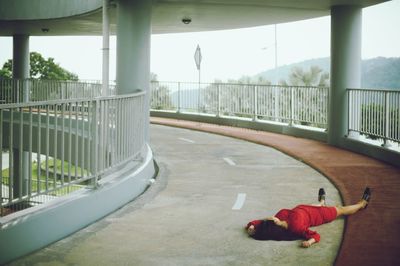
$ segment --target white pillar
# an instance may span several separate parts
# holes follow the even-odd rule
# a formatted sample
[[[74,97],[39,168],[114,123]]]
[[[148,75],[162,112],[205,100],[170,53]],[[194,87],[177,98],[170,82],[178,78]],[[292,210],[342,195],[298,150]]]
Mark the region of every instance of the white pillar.
[[[28,35],[13,35],[13,56],[12,73],[14,79],[28,79],[30,75],[29,37]],[[17,177],[14,182],[14,186],[13,193],[14,197],[18,197],[20,193],[23,196],[28,194],[28,179],[29,175],[28,171],[29,167],[29,153],[21,151],[16,146],[13,150],[14,176]],[[22,82],[18,84],[22,87],[20,91],[24,93],[18,97],[23,97],[23,102],[29,101],[29,82]],[[19,187],[20,182],[22,182],[22,191],[20,192]],[[19,165],[22,164],[22,172],[21,174]],[[16,86],[14,89],[18,89]]]
[[[12,70],[13,78],[16,79],[24,79],[29,78],[30,63],[29,52],[29,36],[27,35],[14,35],[13,38],[13,61]]]
[[[348,110],[346,88],[357,88],[361,86],[361,42],[362,8],[355,6],[334,6],[331,10],[331,80],[328,125],[328,144],[340,145],[343,137],[347,134],[348,126]]]
[[[117,62],[116,66],[117,90],[117,95],[133,93],[139,91],[145,91],[144,125],[144,135],[147,142],[149,141],[149,127],[150,105],[150,59],[151,37],[151,28],[152,0],[119,0],[117,8]]]
[[[108,6],[109,0],[103,0],[102,20],[103,34],[103,45],[102,52],[103,56],[102,67],[102,95],[104,96],[109,95],[109,37],[110,33],[109,28],[109,17]]]
[[[151,30],[151,17],[152,1],[146,0],[119,0],[117,10],[117,94],[128,94],[137,91],[148,91],[150,79],[150,52]]]

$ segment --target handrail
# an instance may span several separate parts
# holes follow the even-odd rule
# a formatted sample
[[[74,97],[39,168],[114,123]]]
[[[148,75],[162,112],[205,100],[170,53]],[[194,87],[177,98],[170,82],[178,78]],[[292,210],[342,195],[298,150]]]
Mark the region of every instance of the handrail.
[[[0,103],[7,104],[5,103],[33,102],[64,99],[91,98],[103,95],[102,90],[102,85],[98,83],[91,83],[74,81],[52,80],[24,79],[0,79]],[[109,86],[113,88],[115,86]]]
[[[34,102],[7,104],[0,105],[0,142],[6,145],[1,147],[0,168],[7,168],[9,173],[0,171],[0,216],[31,206],[39,204],[81,188],[78,184],[88,187],[94,187],[103,174],[128,162],[139,158],[145,144],[145,105],[146,91],[131,94],[114,96],[107,96],[85,99],[68,99]],[[7,154],[7,160],[3,162],[3,154]]]
[[[327,87],[269,85],[257,84],[206,83],[176,82],[152,82],[151,106],[152,110],[164,110],[180,112],[187,112],[203,114],[212,114],[218,116],[238,117],[262,121],[271,121],[293,125],[295,124],[327,129],[328,102],[329,90]]]
[[[354,88],[347,88],[348,100],[348,128],[349,136],[357,138],[363,137],[370,142],[380,142],[382,146],[388,148],[396,144],[400,147],[400,90],[388,89],[376,89]],[[354,133],[360,134],[355,137]]]

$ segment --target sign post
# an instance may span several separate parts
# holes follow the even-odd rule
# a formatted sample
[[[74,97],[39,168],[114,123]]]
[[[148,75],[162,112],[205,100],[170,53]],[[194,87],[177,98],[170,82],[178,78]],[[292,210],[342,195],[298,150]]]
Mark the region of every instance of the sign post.
[[[200,46],[198,44],[194,55],[194,57],[196,65],[197,68],[199,73],[198,90],[198,112],[200,112],[200,67],[202,58]]]

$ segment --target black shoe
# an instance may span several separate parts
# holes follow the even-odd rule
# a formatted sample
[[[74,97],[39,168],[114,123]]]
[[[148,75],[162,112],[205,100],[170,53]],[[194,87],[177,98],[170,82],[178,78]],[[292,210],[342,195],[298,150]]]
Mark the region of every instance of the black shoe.
[[[365,209],[368,205],[371,197],[371,191],[369,187],[366,187],[363,194],[362,199],[366,201],[367,201],[367,206],[366,204]]]
[[[325,199],[326,194],[324,189],[322,188],[320,188],[318,194],[318,201],[321,202],[322,200],[326,200]]]

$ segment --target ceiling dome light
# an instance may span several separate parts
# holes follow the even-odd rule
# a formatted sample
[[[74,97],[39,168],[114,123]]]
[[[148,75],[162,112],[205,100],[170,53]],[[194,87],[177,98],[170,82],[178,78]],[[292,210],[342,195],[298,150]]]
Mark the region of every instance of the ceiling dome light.
[[[191,21],[191,18],[187,17],[183,17],[185,18],[182,18],[182,23],[186,24],[186,25],[190,23],[191,23],[192,19]]]

